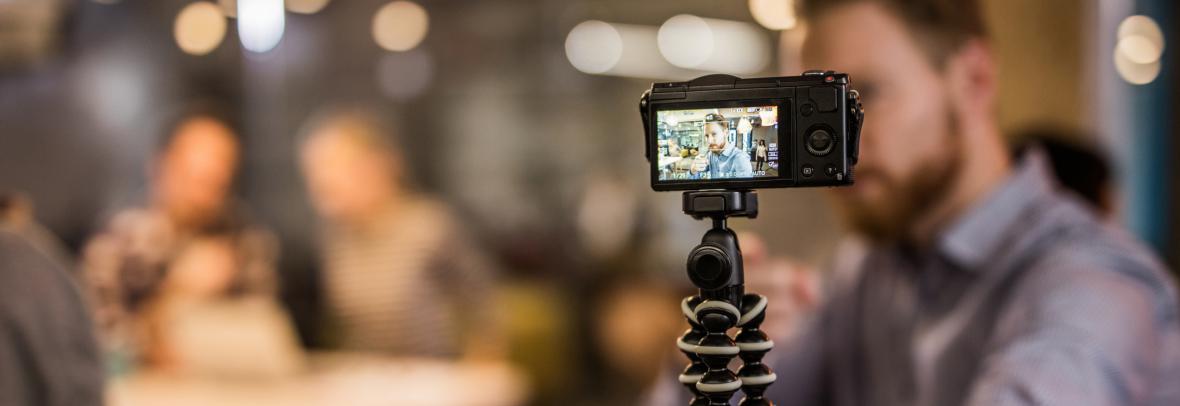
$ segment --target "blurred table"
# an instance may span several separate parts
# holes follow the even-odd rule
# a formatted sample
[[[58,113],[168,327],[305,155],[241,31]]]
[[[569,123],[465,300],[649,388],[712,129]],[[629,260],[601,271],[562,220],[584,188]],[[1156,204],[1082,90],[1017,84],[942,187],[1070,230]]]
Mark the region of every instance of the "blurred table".
[[[429,360],[412,360],[379,358],[353,354],[315,354],[310,356],[303,372],[277,377],[191,377],[159,373],[139,373],[113,380],[108,389],[108,404],[114,406],[247,406],[266,405],[304,406],[338,405],[361,406],[513,406],[523,404],[527,399],[527,388],[522,374],[507,364],[495,363],[471,364]]]

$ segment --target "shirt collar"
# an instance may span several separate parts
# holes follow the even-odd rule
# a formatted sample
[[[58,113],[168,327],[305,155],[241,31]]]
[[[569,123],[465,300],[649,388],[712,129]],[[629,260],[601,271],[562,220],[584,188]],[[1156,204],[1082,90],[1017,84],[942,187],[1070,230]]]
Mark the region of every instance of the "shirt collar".
[[[1023,213],[1040,198],[1052,193],[1053,188],[1046,157],[1040,150],[1034,149],[1024,154],[1016,171],[1002,184],[984,199],[976,204],[947,228],[938,239],[939,252],[962,269],[980,270],[987,261],[1000,257],[1003,253],[999,252],[1004,244],[1011,236],[1011,230],[1022,221]]]

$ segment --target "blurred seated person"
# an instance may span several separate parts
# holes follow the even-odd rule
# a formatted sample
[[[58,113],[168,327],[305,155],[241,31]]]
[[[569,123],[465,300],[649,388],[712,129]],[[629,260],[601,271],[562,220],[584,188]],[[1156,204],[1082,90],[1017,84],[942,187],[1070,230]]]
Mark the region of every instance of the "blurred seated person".
[[[395,142],[396,130],[374,113],[359,109],[339,109],[324,112],[311,120],[304,130],[300,157],[311,201],[323,222],[321,240],[326,323],[324,342],[337,349],[394,355],[451,358],[465,356],[483,358],[499,356],[500,344],[492,306],[493,271],[471,242],[463,227],[444,203],[410,189],[404,156]]]
[[[590,305],[592,320],[591,328],[594,360],[591,378],[595,383],[587,385],[598,404],[635,405],[637,398],[658,374],[665,354],[670,347],[668,338],[683,331],[685,321],[680,313],[667,310],[678,307],[679,298],[667,284],[652,281],[637,270],[626,266],[616,267],[635,272],[623,273],[617,271],[600,286],[586,286],[593,296]]]
[[[1093,146],[1086,143],[1087,135],[1065,129],[1046,127],[1039,127],[1018,132],[1014,138],[1020,141],[1015,150],[1016,157],[1022,155],[1031,149],[1038,149],[1044,153],[1048,159],[1055,179],[1060,186],[1086,201],[1104,218],[1110,219],[1117,214],[1116,190],[1112,184],[1111,171],[1108,157]]]
[[[32,244],[10,230],[0,229],[0,406],[95,406],[103,404],[104,377],[101,359],[95,340],[90,316],[73,278],[67,271]]]
[[[105,229],[87,244],[82,263],[84,279],[95,303],[96,318],[105,348],[116,361],[127,360],[165,369],[180,368],[165,327],[177,316],[175,305],[228,297],[273,296],[275,288],[274,265],[278,246],[271,233],[250,221],[243,207],[230,193],[239,162],[240,146],[233,129],[213,110],[194,109],[185,113],[168,128],[150,164],[149,195],[144,205],[125,209],[114,215]]]

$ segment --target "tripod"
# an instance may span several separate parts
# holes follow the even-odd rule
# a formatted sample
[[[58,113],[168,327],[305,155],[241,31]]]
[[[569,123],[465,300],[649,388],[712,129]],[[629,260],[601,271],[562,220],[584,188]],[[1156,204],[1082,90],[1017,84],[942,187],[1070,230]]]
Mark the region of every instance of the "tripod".
[[[691,251],[687,263],[688,277],[699,290],[699,294],[685,298],[680,307],[690,327],[677,341],[678,348],[691,361],[678,380],[695,396],[689,406],[728,406],[730,399],[739,388],[746,394],[739,406],[774,406],[762,394],[776,379],[774,372],[761,360],[773,347],[773,342],[759,328],[765,317],[767,300],[764,296],[744,292],[744,278],[742,258],[736,235],[726,224],[729,217],[756,218],[758,212],[756,191],[690,191],[683,194],[683,211],[697,220],[708,218],[712,220],[712,228],[705,233],[700,244]],[[740,357],[744,364],[735,374],[727,366],[735,356]],[[733,339],[727,331],[736,327],[741,330]]]

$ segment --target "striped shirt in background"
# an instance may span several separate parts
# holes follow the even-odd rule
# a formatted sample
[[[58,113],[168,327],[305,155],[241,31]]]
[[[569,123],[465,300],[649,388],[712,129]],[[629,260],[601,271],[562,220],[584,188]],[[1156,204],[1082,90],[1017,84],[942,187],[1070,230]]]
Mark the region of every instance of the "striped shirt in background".
[[[377,220],[361,228],[329,227],[323,242],[329,330],[326,337],[335,347],[346,350],[376,352],[399,356],[455,357],[461,354],[472,337],[485,337],[491,340],[496,334],[491,305],[493,275],[487,264],[471,245],[461,227],[442,203],[422,198],[404,200],[388,210]]]

